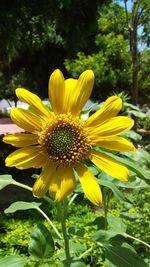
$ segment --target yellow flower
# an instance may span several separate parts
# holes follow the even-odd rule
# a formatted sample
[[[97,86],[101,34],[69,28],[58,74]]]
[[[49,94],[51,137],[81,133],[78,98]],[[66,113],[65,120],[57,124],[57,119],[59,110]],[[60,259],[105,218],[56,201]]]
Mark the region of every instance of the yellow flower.
[[[42,172],[33,187],[33,195],[40,198],[48,191],[50,196],[54,197],[56,201],[61,201],[69,194],[74,191],[76,184],[75,177],[75,173],[77,173],[84,192],[88,199],[96,205],[102,204],[102,194],[98,182],[86,165],[87,159],[103,171],[120,180],[128,181],[128,169],[111,157],[101,152],[94,150],[95,146],[103,147],[111,150],[122,151],[135,151],[134,145],[119,135],[128,130],[134,125],[133,119],[123,116],[116,117],[122,106],[122,102],[120,98],[116,96],[109,97],[103,105],[101,109],[84,121],[79,117],[81,111],[90,96],[94,82],[94,75],[91,70],[87,70],[82,73],[78,80],[70,78],[65,80],[61,71],[57,69],[51,74],[49,82],[49,97],[53,112],[50,112],[44,105],[39,97],[25,89],[19,88],[15,91],[18,99],[32,106],[33,114],[29,111],[19,108],[13,108],[11,112],[11,117],[14,122],[29,133],[9,135],[4,137],[4,142],[20,148],[9,155],[6,159],[6,166],[22,169],[31,168],[42,168]]]

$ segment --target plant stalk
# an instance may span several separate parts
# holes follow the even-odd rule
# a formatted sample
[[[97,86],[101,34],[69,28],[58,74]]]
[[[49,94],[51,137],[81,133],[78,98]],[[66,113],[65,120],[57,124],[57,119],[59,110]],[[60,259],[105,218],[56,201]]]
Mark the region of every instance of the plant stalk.
[[[69,239],[67,233],[66,223],[67,209],[66,204],[64,201],[63,203],[59,203],[57,204],[58,216],[59,219],[61,224],[62,232],[64,240],[65,250],[66,257],[67,261],[67,263],[66,267],[70,267],[71,261],[70,251],[69,246]]]

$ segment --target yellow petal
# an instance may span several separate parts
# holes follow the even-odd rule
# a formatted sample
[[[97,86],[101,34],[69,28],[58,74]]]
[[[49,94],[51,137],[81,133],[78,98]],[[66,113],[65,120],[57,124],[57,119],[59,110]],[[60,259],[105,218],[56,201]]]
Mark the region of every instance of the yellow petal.
[[[91,158],[90,158],[93,163],[100,169],[113,177],[123,181],[127,181],[128,179],[128,169],[120,163],[111,157],[105,154],[95,151],[91,151]]]
[[[89,128],[89,137],[93,139],[93,140],[97,138],[98,137],[102,137],[118,135],[122,133],[127,131],[132,128],[134,124],[134,120],[133,120],[130,118],[123,116],[117,116],[119,117],[114,117],[107,121],[103,124],[96,128],[92,127],[93,128]]]
[[[74,94],[77,83],[77,79],[69,78],[70,79],[66,79],[65,82],[65,93],[64,98],[63,113],[65,113],[65,114],[69,112],[71,110],[72,104],[73,94]]]
[[[47,157],[46,153],[43,152],[40,147],[34,146],[36,147],[28,146],[30,147],[21,148],[12,153],[6,158],[5,162],[7,167],[15,167],[19,169],[23,169],[34,168],[39,168],[43,166]]]
[[[64,77],[62,73],[59,69],[56,69],[51,75],[49,81],[49,97],[52,107],[53,110],[55,114],[58,114],[63,113],[64,93],[65,95],[65,82]]]
[[[39,97],[35,94],[34,94],[27,90],[22,88],[17,88],[16,90],[16,94],[20,101],[21,101],[28,104],[32,107],[33,111],[39,115],[46,118],[51,118],[52,115],[51,114],[45,106]]]
[[[71,103],[72,101],[70,108],[70,112],[74,115],[79,115],[82,109],[86,103],[89,98],[91,94],[94,83],[94,74],[92,70],[85,70],[80,76],[78,80],[74,91],[72,94],[72,98]]]
[[[97,127],[97,126],[102,124],[105,121],[111,118],[116,116],[118,114],[122,107],[122,101],[119,97],[115,96],[112,96],[108,98],[100,109],[91,116],[90,116],[86,122],[86,125],[89,127]]]
[[[34,184],[32,191],[33,195],[38,198],[42,198],[45,194],[48,191],[51,178],[53,174],[56,170],[56,164],[54,164],[50,161],[48,160],[45,165],[41,174]]]
[[[109,137],[103,138],[99,136],[95,137],[97,138],[94,137],[92,141],[93,145],[102,147],[112,150],[114,150],[122,152],[136,152],[136,149],[132,143],[126,139],[122,137],[116,136]]]
[[[53,179],[51,179],[49,189],[49,194],[56,199],[54,200],[58,202],[62,200],[68,195],[72,192],[74,191],[75,187],[75,179],[72,167],[68,166],[59,166],[56,171],[57,172],[53,174]]]
[[[79,179],[83,188],[83,190],[88,199],[95,205],[98,206],[100,206],[102,202],[102,195],[100,187],[96,179],[88,168],[82,164],[77,164],[76,167],[77,174],[79,175]]]
[[[17,124],[20,128],[24,129],[29,132],[35,132],[40,131],[43,121],[41,119],[30,112],[26,110],[19,108],[13,108],[11,111],[11,117],[15,124]]]
[[[10,144],[16,147],[25,147],[30,145],[34,145],[38,143],[38,139],[39,139],[38,135],[34,134],[11,134],[13,135],[8,135],[4,137],[3,138],[3,142],[8,143],[6,144]]]

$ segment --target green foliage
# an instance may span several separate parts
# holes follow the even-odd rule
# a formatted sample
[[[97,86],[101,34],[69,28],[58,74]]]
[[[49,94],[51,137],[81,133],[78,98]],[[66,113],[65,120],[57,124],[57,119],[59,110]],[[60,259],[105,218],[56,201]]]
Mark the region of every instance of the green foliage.
[[[0,190],[7,186],[11,184],[13,184],[13,180],[11,175],[0,175]]]
[[[39,259],[49,258],[53,255],[54,251],[54,242],[51,234],[49,230],[43,224],[39,224],[35,226],[31,233],[29,245],[29,251],[30,255]]]
[[[93,52],[88,55],[82,52],[78,52],[75,59],[65,59],[65,65],[66,69],[75,77],[79,75],[82,71],[89,68],[93,70],[95,74],[96,80],[96,87],[93,95],[94,99],[99,99],[107,95],[112,91],[117,89],[119,91],[126,90],[130,88],[131,84],[131,58],[130,58],[127,35],[124,30],[126,26],[125,13],[123,9],[116,4],[110,4],[108,8],[104,7],[104,8],[100,10],[100,16],[98,19],[98,32],[95,38],[95,45],[96,45],[94,53]],[[114,14],[117,13],[117,16]]]
[[[99,148],[95,148],[121,162],[128,167],[130,173],[128,182],[122,182],[108,175],[96,168],[88,162],[86,164],[96,177],[102,189],[103,195],[103,203],[102,207],[95,208],[84,198],[78,183],[75,194],[71,199],[67,199],[58,206],[46,195],[42,203],[18,201],[10,205],[5,211],[5,217],[1,215],[0,226],[2,230],[2,237],[0,241],[1,248],[0,253],[5,260],[9,262],[9,258],[5,258],[6,254],[13,256],[14,261],[19,259],[21,261],[25,259],[25,267],[50,266],[68,266],[68,261],[64,252],[64,224],[61,229],[62,223],[58,222],[59,217],[69,214],[66,223],[68,229],[66,235],[69,239],[71,262],[70,266],[117,267],[131,266],[148,267],[148,244],[150,224],[149,215],[150,204],[149,203],[149,177],[150,156],[145,150],[138,149],[136,154],[128,153],[119,153]],[[16,185],[31,191],[31,188],[16,181],[9,175],[0,175],[0,189],[2,189],[10,184]],[[125,105],[124,112],[135,111],[139,114],[140,110],[132,105]],[[30,208],[36,210],[34,218],[33,213],[29,212]],[[24,219],[23,210],[27,212],[27,220]],[[38,210],[47,221],[36,214]],[[130,138],[135,132],[131,132],[128,137]],[[62,230],[61,235],[56,232]],[[37,175],[33,175],[32,178],[37,178]],[[22,256],[22,258],[14,258],[17,256]],[[18,220],[18,216],[21,216],[21,220]],[[47,206],[44,202],[47,201]],[[43,203],[42,207],[38,208]]]
[[[138,78],[140,98],[142,99],[144,98],[145,103],[147,103],[149,102],[150,94],[150,73],[149,69],[150,59],[150,51],[149,49],[145,49],[140,53],[139,68],[139,76]]]
[[[136,188],[134,193],[126,192],[126,196],[132,200],[132,204],[124,201],[118,202],[117,198],[111,198],[108,216],[108,230],[105,229],[104,217],[100,217],[104,215],[104,213],[102,209],[95,211],[84,203],[80,204],[77,202],[69,207],[69,219],[67,222],[70,239],[76,236],[75,240],[71,242],[71,251],[74,255],[74,247],[76,256],[81,255],[84,250],[86,245],[87,249],[93,247],[92,254],[90,251],[83,258],[87,267],[90,262],[90,266],[107,266],[108,259],[110,264],[116,264],[118,257],[114,255],[113,259],[110,259],[115,250],[117,255],[119,249],[122,256],[120,260],[124,262],[125,258],[122,253],[124,253],[132,256],[132,261],[139,261],[142,267],[146,266],[145,265],[135,252],[128,247],[124,245],[128,240],[124,237],[125,232],[140,239],[142,232],[142,240],[148,243],[149,215],[149,211],[148,194],[145,190],[136,192]],[[33,227],[32,233],[38,227],[33,228],[37,220],[35,216],[33,221],[33,216],[32,213],[30,219],[22,220],[18,220],[6,217],[1,220],[1,225],[2,223],[6,233],[2,233],[1,244],[5,253],[11,252],[12,247],[18,250],[12,254],[20,255],[18,254],[28,256],[28,260],[25,266],[36,266],[37,258],[29,257],[27,249],[31,230]],[[59,257],[62,261],[62,244],[59,240],[56,245],[56,253],[55,258],[45,259],[43,264],[51,264],[51,260],[53,260],[53,264],[58,261]],[[115,217],[120,215],[123,216],[121,212],[136,213],[142,214],[140,218],[135,218],[133,224],[133,220],[129,220],[127,217],[123,217],[124,222],[119,218]],[[148,252],[145,246],[139,243],[134,241],[134,246],[139,253],[146,257]],[[100,247],[94,244],[92,240],[102,243],[107,252],[107,257],[106,264],[104,264],[104,250]],[[59,229],[60,226],[54,217],[54,222]],[[35,242],[40,239],[34,238]],[[41,241],[37,241],[39,246]],[[121,239],[120,234],[124,236]],[[129,245],[133,245],[131,241]],[[46,222],[46,227],[49,227]],[[41,262],[41,266],[43,266]]]
[[[59,1],[51,0],[45,0],[41,2],[40,0],[32,1],[27,0],[17,1],[19,0],[8,1],[2,0],[0,3],[1,16],[0,17],[0,56],[1,60],[0,65],[0,99],[4,98],[16,100],[15,98],[14,89],[19,86],[32,89],[30,91],[38,92],[43,97],[47,97],[47,83],[51,71],[58,67],[64,70],[63,62],[65,57],[73,55],[80,49],[88,49],[94,44],[93,37],[97,29],[97,8],[110,0],[96,0],[93,2],[89,1],[69,0],[70,1],[63,0]],[[40,65],[36,63],[40,61]]]
[[[20,220],[16,219],[18,218],[5,217],[1,215],[1,223],[0,223],[2,231],[1,235],[1,239],[0,244],[3,249],[1,252],[2,256],[6,255],[7,254],[13,254],[17,255],[22,254],[28,255],[27,250],[29,240],[30,236],[31,229],[33,225],[33,221],[24,219]]]
[[[21,257],[12,255],[11,256],[7,256],[2,259],[0,259],[0,266],[3,267],[9,266],[10,267],[23,267],[25,263],[25,259]]]
[[[145,116],[145,118],[140,118],[142,119],[138,120],[138,127],[140,128],[144,128],[146,130],[150,130],[150,115],[146,115],[148,116]]]
[[[32,209],[36,209],[42,204],[40,203],[35,202],[31,202],[17,201],[19,202],[15,202],[10,205],[4,212],[7,214],[8,213],[13,213],[19,210],[25,210]]]
[[[148,267],[148,265],[134,252],[129,248],[124,246],[120,247],[121,246],[107,246],[106,249],[106,267],[125,267],[123,266],[129,267],[133,266],[142,267]]]

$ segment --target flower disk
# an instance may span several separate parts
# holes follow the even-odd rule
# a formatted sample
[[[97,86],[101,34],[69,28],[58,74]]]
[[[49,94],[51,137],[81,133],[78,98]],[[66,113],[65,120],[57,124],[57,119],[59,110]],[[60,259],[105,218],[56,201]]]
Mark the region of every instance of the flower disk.
[[[82,160],[83,159],[88,157],[88,153],[91,147],[91,144],[87,134],[86,130],[83,126],[84,122],[83,122],[76,117],[76,118],[72,117],[70,113],[69,115],[64,114],[60,114],[62,115],[57,115],[53,120],[45,124],[42,131],[40,135],[39,142],[46,150],[48,154],[50,159],[59,163],[71,164],[72,163],[73,164]]]

